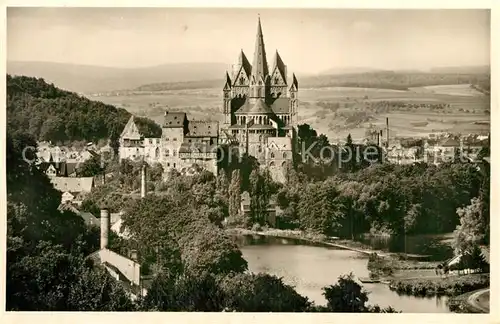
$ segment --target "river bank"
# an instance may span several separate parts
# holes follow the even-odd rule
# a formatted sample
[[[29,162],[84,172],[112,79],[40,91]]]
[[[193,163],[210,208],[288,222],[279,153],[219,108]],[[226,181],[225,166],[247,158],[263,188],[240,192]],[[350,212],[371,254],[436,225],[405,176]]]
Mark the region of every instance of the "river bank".
[[[442,295],[449,296],[456,296],[480,289],[489,287],[490,281],[490,274],[470,274],[468,275],[434,276],[435,277],[415,278],[408,278],[391,280],[389,284],[390,289],[402,294],[414,296],[438,296]]]
[[[450,298],[447,302],[450,311],[457,313],[489,313],[489,308],[490,294],[489,289],[480,289],[456,296]]]

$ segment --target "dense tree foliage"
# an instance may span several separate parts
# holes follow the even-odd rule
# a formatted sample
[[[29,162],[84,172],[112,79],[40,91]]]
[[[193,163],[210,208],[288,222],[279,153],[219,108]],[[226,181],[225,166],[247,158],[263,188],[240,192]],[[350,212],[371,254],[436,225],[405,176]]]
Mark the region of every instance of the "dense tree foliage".
[[[26,132],[30,134],[37,140],[47,140],[55,143],[73,141],[96,141],[103,139],[110,138],[112,142],[116,142],[131,114],[123,109],[118,109],[110,105],[88,99],[71,92],[60,90],[52,84],[47,84],[44,80],[31,77],[7,75],[7,117],[9,132]],[[161,133],[161,127],[150,120],[145,118],[136,118],[136,124],[145,137],[159,137]]]
[[[303,229],[312,229],[326,234],[350,237],[354,234],[364,233],[368,231],[381,231],[395,234],[440,233],[452,231],[460,223],[456,212],[457,208],[462,208],[469,204],[471,199],[478,196],[480,184],[484,179],[484,175],[478,172],[475,165],[450,163],[439,166],[421,164],[417,165],[374,165],[356,172],[337,174],[324,181],[308,182],[297,177],[281,189],[277,195],[277,201],[284,212],[283,216]],[[490,183],[486,181],[483,187],[488,188]],[[489,203],[481,206],[489,208]],[[485,215],[490,213],[485,211]]]
[[[93,229],[86,228],[81,218],[69,211],[60,212],[58,208],[62,194],[54,189],[46,175],[30,164],[23,157],[23,148],[36,145],[33,138],[18,133],[7,137],[7,242],[6,301],[8,310],[89,310],[93,311],[114,310],[132,310],[134,306],[120,285],[85,259],[87,255],[98,249],[98,233]]]

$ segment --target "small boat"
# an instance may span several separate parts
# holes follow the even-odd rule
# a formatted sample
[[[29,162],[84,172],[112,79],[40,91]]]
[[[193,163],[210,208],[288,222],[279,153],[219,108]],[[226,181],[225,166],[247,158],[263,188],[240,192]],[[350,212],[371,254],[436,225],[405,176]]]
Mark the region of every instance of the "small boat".
[[[380,283],[380,280],[378,279],[373,279],[364,277],[360,277],[359,280],[363,283]]]

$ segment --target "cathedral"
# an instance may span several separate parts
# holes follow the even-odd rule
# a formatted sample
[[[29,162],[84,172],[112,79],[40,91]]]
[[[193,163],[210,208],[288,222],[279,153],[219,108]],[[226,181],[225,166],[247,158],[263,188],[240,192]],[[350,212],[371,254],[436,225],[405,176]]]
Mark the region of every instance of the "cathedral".
[[[284,181],[283,167],[289,162],[293,162],[293,158],[296,147],[296,135],[298,100],[297,96],[298,88],[298,82],[294,73],[289,84],[286,67],[277,51],[274,56],[274,60],[271,70],[268,65],[261,23],[259,17],[253,60],[251,65],[243,51],[240,52],[238,64],[234,65],[232,73],[226,72],[225,83],[223,90],[223,118],[220,135],[223,142],[232,143],[239,146],[240,152],[245,152],[257,158],[262,167],[268,167],[276,180]]]

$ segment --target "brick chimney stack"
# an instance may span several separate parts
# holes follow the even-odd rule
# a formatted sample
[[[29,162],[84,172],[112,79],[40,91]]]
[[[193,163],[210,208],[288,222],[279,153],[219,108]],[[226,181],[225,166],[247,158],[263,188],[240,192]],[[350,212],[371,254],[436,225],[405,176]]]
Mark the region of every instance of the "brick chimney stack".
[[[101,250],[109,248],[108,247],[109,231],[110,225],[110,221],[109,210],[106,208],[102,208],[100,214],[101,227],[100,246]]]

